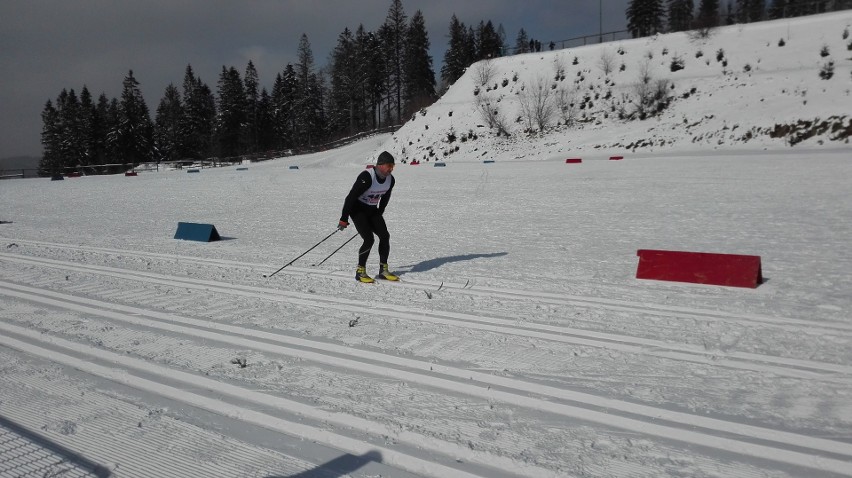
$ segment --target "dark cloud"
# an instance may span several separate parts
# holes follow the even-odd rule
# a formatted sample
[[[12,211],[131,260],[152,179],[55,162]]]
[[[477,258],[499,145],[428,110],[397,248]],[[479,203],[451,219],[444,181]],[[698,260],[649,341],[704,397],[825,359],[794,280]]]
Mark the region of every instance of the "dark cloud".
[[[0,1],[0,69],[4,75],[0,96],[0,157],[40,154],[41,113],[47,100],[54,100],[63,89],[73,89],[78,93],[85,84],[95,97],[104,92],[109,98],[120,96],[122,80],[132,69],[153,114],[168,83],[181,84],[187,63],[213,89],[223,65],[243,71],[249,59],[254,62],[263,85],[269,88],[275,75],[289,62],[295,62],[299,39],[304,32],[309,37],[317,66],[324,66],[340,32],[347,27],[354,30],[362,23],[367,30],[375,30],[385,19],[391,0],[160,0],[130,1],[98,0],[66,0],[54,2],[36,1]],[[545,1],[493,0],[470,1],[448,0],[402,0],[407,16],[422,10],[429,30],[435,70],[439,71],[447,41],[448,26],[453,13],[468,26],[489,20],[504,27],[508,43],[513,44],[519,28],[545,43],[598,32],[598,5],[604,6],[604,30],[624,29],[625,0],[603,2],[558,0]]]

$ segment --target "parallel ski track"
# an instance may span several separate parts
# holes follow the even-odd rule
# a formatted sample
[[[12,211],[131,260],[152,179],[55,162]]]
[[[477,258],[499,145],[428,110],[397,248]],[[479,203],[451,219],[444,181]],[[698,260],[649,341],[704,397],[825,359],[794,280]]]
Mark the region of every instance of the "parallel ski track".
[[[294,357],[375,376],[386,377],[486,399],[660,438],[815,470],[852,476],[852,444],[646,406],[489,374],[314,341],[161,313],[4,282],[0,282],[0,293],[10,297],[136,325]],[[160,366],[112,352],[50,336],[15,325],[0,322],[0,344],[64,364],[92,374],[133,386],[232,417],[232,406],[160,383],[142,379],[127,370],[136,370],[184,383],[187,389],[215,390],[235,398],[378,435],[389,433],[385,426],[345,414],[328,412],[294,402]],[[551,472],[518,463],[410,432],[392,432],[397,440],[450,456],[463,456],[470,462],[528,476],[548,476]],[[354,453],[368,452],[366,443],[302,424],[291,422],[259,412],[240,412],[238,418],[287,433],[306,437]],[[471,476],[440,464],[439,470],[417,458],[370,444],[371,450],[378,449],[394,466],[431,476]],[[125,367],[119,371],[68,355],[58,349],[85,355]],[[21,342],[10,334],[26,339]]]
[[[692,345],[669,343],[651,339],[578,329],[564,326],[518,322],[513,320],[454,312],[428,311],[402,305],[385,304],[378,306],[362,301],[313,294],[166,275],[148,272],[122,269],[49,259],[0,253],[0,260],[138,281],[201,290],[213,291],[224,294],[279,301],[304,306],[336,309],[374,316],[406,319],[565,343],[606,349],[721,367],[775,374],[781,376],[838,383],[852,383],[852,366],[799,359],[732,351],[721,355],[717,352],[704,350]]]
[[[420,458],[392,449],[330,431],[324,426],[316,426],[285,419],[188,390],[212,391],[239,403],[261,404],[265,410],[274,409],[345,428],[352,428],[364,431],[376,438],[395,433],[380,424],[336,412],[329,412],[293,401],[161,366],[149,362],[55,337],[51,337],[20,327],[0,322],[4,335],[0,335],[0,344],[13,349],[74,368],[83,372],[152,393],[224,416],[299,438],[313,441],[355,454],[381,454],[383,463],[425,476],[440,478],[445,477],[474,478],[478,475]],[[508,470],[522,476],[556,476],[548,470],[515,463],[507,459],[467,449],[461,446],[404,431],[398,431],[398,441],[419,445],[449,457],[463,457],[472,462]],[[91,359],[108,361],[111,367],[95,364]],[[138,373],[154,375],[158,380],[145,379]],[[9,334],[14,334],[27,340],[14,339]],[[165,383],[180,383],[180,388]]]
[[[740,324],[752,323],[772,325],[788,331],[799,332],[805,327],[812,331],[839,332],[852,332],[852,323],[829,321],[816,321],[804,319],[724,312],[695,308],[643,303],[624,300],[589,297],[532,290],[512,289],[472,285],[468,282],[436,282],[406,280],[389,284],[393,286],[420,289],[460,292],[468,295],[510,299],[534,299],[540,303],[602,309],[625,312],[642,312],[664,317],[730,322]],[[28,240],[7,239],[15,243],[107,254],[120,254],[125,256],[146,257],[255,271],[275,269],[267,264],[257,264],[221,259],[213,259],[158,253],[56,243]],[[351,281],[351,274],[342,272],[292,266],[281,271],[278,275],[313,275]]]

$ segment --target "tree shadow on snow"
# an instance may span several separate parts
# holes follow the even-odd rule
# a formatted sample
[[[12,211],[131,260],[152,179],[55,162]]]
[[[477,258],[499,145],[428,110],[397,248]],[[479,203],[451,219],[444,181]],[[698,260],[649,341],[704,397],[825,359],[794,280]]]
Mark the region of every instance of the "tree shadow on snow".
[[[371,462],[381,462],[383,458],[380,452],[376,451],[370,451],[362,455],[357,456],[348,453],[340,456],[326,463],[319,465],[313,469],[302,472],[295,475],[283,476],[269,476],[266,478],[338,478],[354,472]]]
[[[444,257],[427,260],[411,266],[405,266],[400,270],[397,271],[398,276],[409,272],[425,272],[439,267],[447,263],[464,261],[485,258],[501,257],[509,254],[506,252],[497,252],[499,253],[477,254],[471,254],[451,256]]]

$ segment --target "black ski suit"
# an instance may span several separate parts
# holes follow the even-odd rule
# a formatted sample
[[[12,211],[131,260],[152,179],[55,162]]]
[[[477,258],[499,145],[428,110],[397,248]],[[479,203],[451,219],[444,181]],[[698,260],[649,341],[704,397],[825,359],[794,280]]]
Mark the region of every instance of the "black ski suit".
[[[345,200],[340,221],[347,223],[350,216],[356,229],[364,241],[359,250],[358,265],[366,267],[366,263],[374,242],[374,235],[379,237],[379,245],[378,249],[381,263],[387,263],[390,251],[390,235],[383,217],[383,213],[390,199],[391,193],[395,184],[395,180],[392,174],[383,179],[376,173],[376,179],[381,185],[386,181],[391,181],[390,187],[380,200],[377,206],[372,206],[358,199],[372,187],[372,176],[369,171],[363,171],[359,175]]]

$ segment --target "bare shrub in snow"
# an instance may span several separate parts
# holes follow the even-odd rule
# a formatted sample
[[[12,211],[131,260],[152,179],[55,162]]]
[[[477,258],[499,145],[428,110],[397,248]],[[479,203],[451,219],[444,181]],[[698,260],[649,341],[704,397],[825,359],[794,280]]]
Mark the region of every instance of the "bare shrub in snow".
[[[566,76],[565,73],[566,68],[565,65],[565,61],[562,55],[557,55],[554,61],[553,65],[555,74],[554,81],[559,81],[564,80]]]
[[[614,70],[615,61],[613,53],[605,48],[601,53],[598,64],[606,77]]]
[[[489,84],[496,74],[496,68],[492,59],[485,59],[477,62],[474,68],[474,77],[478,85],[483,87]]]
[[[556,92],[555,101],[557,111],[562,122],[570,127],[576,119],[576,114],[577,110],[576,101],[577,92],[575,87],[571,89],[565,88],[561,88]]]
[[[690,41],[695,42],[701,42],[710,38],[716,32],[714,27],[707,26],[705,27],[701,27],[690,31],[686,33]]]
[[[650,60],[647,60],[640,65],[639,74],[639,81],[644,84],[650,83],[652,77],[652,73],[653,67]]]
[[[540,77],[528,85],[527,92],[520,97],[522,116],[527,125],[527,129],[531,132],[536,128],[540,131],[544,131],[549,125],[555,109],[554,93],[544,78]]]
[[[480,116],[490,129],[494,129],[500,135],[510,136],[508,129],[508,122],[505,116],[499,109],[496,101],[485,95],[480,95],[475,98],[475,104]]]
[[[673,86],[669,80],[665,79],[659,79],[655,81],[650,77],[650,73],[646,72],[646,74],[640,76],[640,81],[634,86],[633,93],[633,97],[630,102],[634,105],[634,111],[627,116],[628,119],[638,119],[643,120],[651,116],[658,114],[664,110],[669,106],[671,100],[669,93]]]

